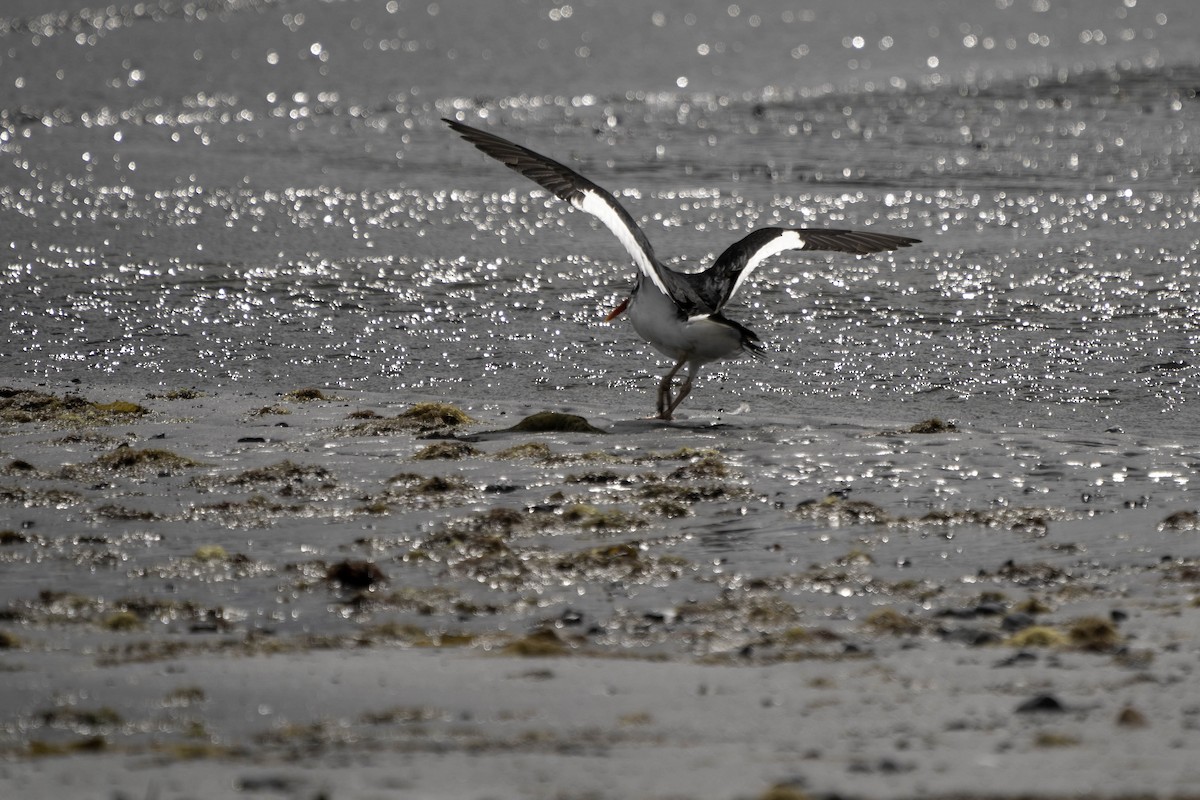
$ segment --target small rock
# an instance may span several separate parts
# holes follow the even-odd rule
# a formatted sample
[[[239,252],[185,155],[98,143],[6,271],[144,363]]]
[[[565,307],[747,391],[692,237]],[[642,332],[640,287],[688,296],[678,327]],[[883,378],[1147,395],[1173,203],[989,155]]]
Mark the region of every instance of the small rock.
[[[976,614],[976,610],[972,608],[948,608],[939,610],[933,615],[937,618],[943,618],[963,620],[970,620],[975,618]]]
[[[364,589],[376,584],[384,582],[387,578],[381,569],[372,562],[357,560],[346,560],[332,565],[327,569],[326,580],[331,583],[336,583],[347,589]]]
[[[262,775],[245,775],[240,777],[238,781],[238,788],[243,792],[293,793],[304,786],[305,781],[301,778],[279,774],[264,774]]]
[[[1041,712],[1060,713],[1066,711],[1066,707],[1055,696],[1048,694],[1041,694],[1033,697],[1021,703],[1016,709],[1016,713],[1028,713]]]
[[[552,432],[607,433],[593,426],[582,416],[557,412],[541,412],[526,417],[515,425],[505,430],[511,432]]]
[[[1037,655],[1029,651],[1018,651],[1017,653],[996,663],[995,667],[1008,667],[1037,661]]]
[[[1132,706],[1126,705],[1119,713],[1117,717],[1116,725],[1127,728],[1143,728],[1148,727],[1149,723],[1145,715],[1140,711]]]

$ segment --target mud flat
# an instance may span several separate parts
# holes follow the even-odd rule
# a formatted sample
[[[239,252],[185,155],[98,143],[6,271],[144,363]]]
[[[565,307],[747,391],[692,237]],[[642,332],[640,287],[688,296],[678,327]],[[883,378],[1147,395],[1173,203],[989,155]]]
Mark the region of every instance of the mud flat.
[[[1200,523],[1186,490],[1200,449],[1196,440],[1154,441],[1121,433],[975,428],[926,420],[862,420],[696,415],[671,425],[637,419],[635,409],[553,408],[290,387],[274,394],[79,386],[75,392],[29,384],[5,388],[0,413],[0,789],[12,797],[445,797],[449,798],[1196,797],[1200,735]]]

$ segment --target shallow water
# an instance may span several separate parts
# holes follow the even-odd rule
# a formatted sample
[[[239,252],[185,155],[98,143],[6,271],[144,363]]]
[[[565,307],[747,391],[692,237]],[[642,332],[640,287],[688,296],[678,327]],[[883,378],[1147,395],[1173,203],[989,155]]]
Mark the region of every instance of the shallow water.
[[[1200,76],[1190,2],[923,4],[902,13],[859,2],[795,9],[722,3],[653,8],[634,3],[622,17],[597,4],[523,4],[511,12],[456,3],[226,2],[198,4],[163,2],[121,6],[10,4],[1,20],[0,218],[5,232],[4,373],[32,378],[208,387],[320,384],[453,397],[544,395],[547,406],[605,397],[614,407],[643,412],[663,363],[626,328],[600,322],[631,281],[631,268],[611,236],[449,135],[437,118],[453,114],[570,162],[626,199],[663,257],[697,269],[746,229],[769,224],[868,227],[921,237],[923,245],[890,257],[778,257],[729,312],[761,334],[772,349],[768,362],[716,364],[684,410],[917,417],[937,413],[969,424],[1136,429],[1158,434],[1195,424],[1196,259],[1196,157]]]

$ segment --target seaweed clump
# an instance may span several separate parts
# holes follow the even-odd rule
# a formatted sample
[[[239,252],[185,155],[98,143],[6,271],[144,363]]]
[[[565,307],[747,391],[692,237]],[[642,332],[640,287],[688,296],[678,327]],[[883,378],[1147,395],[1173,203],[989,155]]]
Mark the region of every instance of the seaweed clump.
[[[204,563],[218,561],[224,561],[228,559],[229,555],[226,549],[222,546],[218,544],[202,545],[193,552],[193,557],[196,561]]]
[[[121,400],[104,403],[91,401],[77,395],[58,396],[50,393],[2,387],[0,391],[0,422],[17,423],[30,423],[37,422],[63,426],[105,425],[125,422],[149,413],[147,409],[137,403]]]
[[[178,470],[202,466],[199,462],[166,449],[152,448],[138,449],[122,444],[115,449],[98,457],[89,464],[69,465],[62,470],[62,477],[69,479],[78,479],[98,474],[105,475],[113,472],[132,475],[152,473],[160,475],[169,474]]]
[[[316,388],[303,388],[284,393],[283,398],[298,402],[331,401],[336,400],[336,397],[328,395],[321,390]]]
[[[451,504],[462,499],[471,489],[471,484],[457,476],[426,476],[416,473],[407,472],[395,475],[388,479],[388,484],[392,487],[380,495],[362,498],[367,502],[360,510],[369,513],[380,514],[387,513],[393,503],[424,507]]]
[[[272,486],[277,488],[279,496],[292,497],[316,495],[335,489],[338,484],[331,472],[322,466],[299,464],[286,459],[271,465],[248,469],[231,476],[202,476],[193,479],[189,484],[197,488],[227,487],[244,488]]]
[[[286,459],[271,466],[249,469],[240,473],[231,480],[232,485],[251,485],[267,483],[289,483],[308,479],[327,480],[331,479],[331,472],[322,466],[296,464],[290,460]]]
[[[479,450],[463,442],[437,442],[426,447],[414,454],[413,460],[456,460],[466,457],[479,455]]]
[[[382,436],[415,431],[429,431],[472,424],[477,421],[453,404],[435,402],[415,403],[403,412],[393,417],[372,416],[354,425],[340,429],[343,433],[353,436]]]
[[[835,527],[846,524],[888,524],[894,521],[892,516],[879,506],[867,501],[853,501],[832,493],[821,500],[807,500],[800,503],[795,510],[802,518],[823,522],[828,525]]]
[[[880,634],[888,634],[898,636],[920,634],[921,626],[919,622],[910,616],[890,607],[886,607],[873,610],[863,621],[864,626],[873,632]]]
[[[563,510],[562,516],[563,520],[584,529],[591,530],[607,530],[634,528],[644,526],[644,520],[637,516],[614,507],[603,508],[585,503],[576,503]]]
[[[1200,514],[1193,510],[1185,510],[1172,513],[1162,520],[1159,525],[1160,530],[1174,530],[1179,531],[1200,529]]]
[[[256,417],[275,415],[289,415],[293,412],[285,406],[275,404],[273,405],[264,406],[250,412],[249,415]]]
[[[1114,623],[1110,620],[1102,617],[1088,616],[1074,620],[1068,629],[1068,635],[1071,643],[1075,648],[1090,652],[1111,652],[1121,645],[1122,639]]]
[[[152,392],[145,395],[150,399],[179,400],[186,400],[197,399],[205,396],[205,392],[192,388],[180,388],[162,392]]]
[[[570,651],[570,646],[552,629],[545,626],[522,637],[513,640],[504,646],[502,652],[506,655],[512,655],[526,657],[553,657],[565,655]]]
[[[945,421],[937,417],[933,417],[914,424],[908,430],[909,433],[916,434],[932,434],[952,432],[956,432],[958,428],[953,422]]]
[[[1122,643],[1122,638],[1113,623],[1109,620],[1101,617],[1089,616],[1074,620],[1065,631],[1046,625],[1036,625],[1028,627],[1010,637],[1006,643],[1011,646],[1023,648],[1036,647],[1067,649],[1097,653],[1110,653],[1118,649]]]
[[[511,427],[503,430],[507,432],[521,432],[530,433],[553,432],[576,433],[607,433],[602,430],[591,425],[586,418],[578,415],[547,411],[536,413],[526,417]]]
[[[549,462],[554,458],[554,454],[548,445],[541,442],[528,442],[504,449],[491,455],[494,459],[505,460],[530,459],[536,461]]]
[[[425,402],[412,405],[397,417],[419,426],[440,427],[452,427],[474,423],[476,421],[462,410],[452,404],[435,402]]]
[[[198,466],[198,462],[165,449],[149,448],[139,450],[125,446],[96,458],[94,463],[98,466],[111,469],[127,471],[143,468],[160,469],[174,469]]]

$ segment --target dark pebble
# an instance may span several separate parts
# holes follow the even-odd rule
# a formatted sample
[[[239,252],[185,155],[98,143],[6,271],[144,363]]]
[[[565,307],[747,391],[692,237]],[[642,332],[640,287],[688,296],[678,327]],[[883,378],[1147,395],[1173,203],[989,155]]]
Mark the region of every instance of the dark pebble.
[[[1060,713],[1066,710],[1065,706],[1054,696],[1049,694],[1037,695],[1021,703],[1016,709],[1016,713],[1026,713],[1041,712]]]
[[[247,792],[293,793],[304,786],[304,781],[300,778],[284,775],[258,775],[256,776],[241,776],[238,781],[238,787],[240,791]]]
[[[1013,655],[998,662],[995,667],[1007,667],[1036,662],[1039,658],[1034,653],[1027,651],[1019,651]]]
[[[992,631],[971,627],[960,627],[946,630],[942,633],[942,637],[945,641],[964,644],[971,646],[981,646],[999,643],[1001,637]]]
[[[242,437],[237,440],[237,443],[266,443],[266,439],[263,437]]]
[[[976,609],[972,608],[947,608],[935,612],[934,616],[937,618],[944,618],[964,620],[974,619],[976,615]]]
[[[857,761],[850,764],[847,770],[853,773],[872,774],[897,774],[912,771],[913,766],[901,763],[885,757],[873,763],[864,761]]]
[[[327,569],[326,580],[332,583],[336,583],[347,589],[364,589],[386,580],[386,576],[381,569],[372,562],[357,560],[346,560],[332,565]]]

